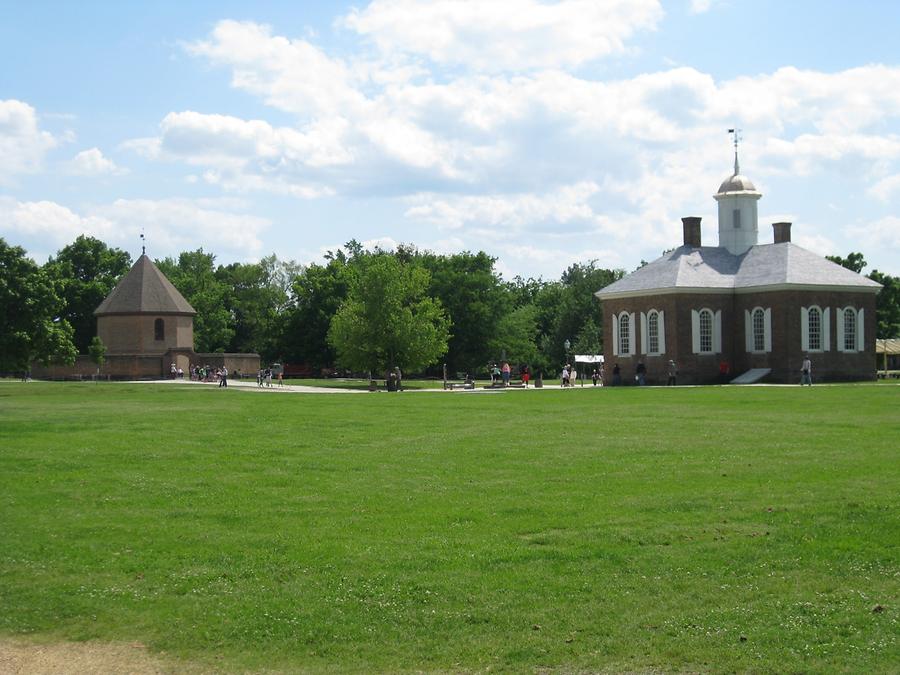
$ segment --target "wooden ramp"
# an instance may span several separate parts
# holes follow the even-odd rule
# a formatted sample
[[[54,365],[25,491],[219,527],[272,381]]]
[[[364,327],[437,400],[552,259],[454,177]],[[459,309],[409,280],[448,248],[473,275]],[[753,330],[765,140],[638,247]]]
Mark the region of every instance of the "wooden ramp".
[[[761,380],[771,372],[771,368],[756,368],[747,371],[729,382],[732,384],[752,384]]]

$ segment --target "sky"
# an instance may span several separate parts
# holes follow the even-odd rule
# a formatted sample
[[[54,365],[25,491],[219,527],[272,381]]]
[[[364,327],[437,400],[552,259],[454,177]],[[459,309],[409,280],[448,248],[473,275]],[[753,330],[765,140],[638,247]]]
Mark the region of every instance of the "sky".
[[[740,167],[760,191],[759,244],[772,243],[771,222],[792,221],[793,242],[822,255],[862,252],[872,269],[900,275],[900,42],[900,3],[883,0],[755,0],[377,0],[367,3],[285,1],[23,2],[0,0],[0,236],[41,263],[83,233],[139,256],[143,231],[150,256],[160,258],[203,247],[222,264],[253,261],[270,254],[307,265],[354,238],[368,247],[408,244],[436,252],[487,251],[504,277],[558,278],[570,264],[595,260],[601,267],[631,270],[682,243],[681,216],[702,216],[704,245],[717,245],[716,188],[732,171],[735,154],[728,128],[741,129]]]

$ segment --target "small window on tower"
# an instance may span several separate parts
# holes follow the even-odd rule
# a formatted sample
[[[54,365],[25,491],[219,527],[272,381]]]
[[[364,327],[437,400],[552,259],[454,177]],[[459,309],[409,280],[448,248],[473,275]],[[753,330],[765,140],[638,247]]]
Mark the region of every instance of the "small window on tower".
[[[741,213],[739,209],[733,209],[733,225],[735,229],[741,228],[741,219],[740,217]]]
[[[165,329],[164,320],[161,318],[157,318],[154,323],[155,340],[160,341],[165,340]]]

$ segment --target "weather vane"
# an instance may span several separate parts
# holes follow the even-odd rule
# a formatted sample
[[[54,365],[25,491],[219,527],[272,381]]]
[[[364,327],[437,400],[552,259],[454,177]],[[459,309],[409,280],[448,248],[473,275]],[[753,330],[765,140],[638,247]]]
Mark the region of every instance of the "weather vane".
[[[733,136],[733,140],[735,156],[734,175],[738,175],[740,172],[738,158],[738,147],[739,143],[742,139],[742,130],[737,128],[728,129],[728,133]]]

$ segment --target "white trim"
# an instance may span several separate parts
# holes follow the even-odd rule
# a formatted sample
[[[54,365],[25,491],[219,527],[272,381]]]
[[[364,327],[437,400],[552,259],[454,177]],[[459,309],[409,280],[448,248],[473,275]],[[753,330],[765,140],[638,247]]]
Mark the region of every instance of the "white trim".
[[[629,339],[629,351],[628,355],[631,356],[635,355],[636,351],[636,332],[635,328],[636,320],[636,316],[634,312],[629,314],[630,321],[629,322],[629,328],[630,332]]]
[[[818,291],[841,292],[869,292],[876,294],[882,289],[880,284],[875,287],[868,285],[838,285],[816,284],[781,283],[757,286],[725,287],[674,287],[654,288],[604,293],[602,289],[593,294],[601,300],[620,299],[677,294],[734,294],[738,295],[777,291]]]
[[[764,311],[764,344],[766,353],[772,353],[772,312],[771,308],[766,308]]]
[[[754,345],[753,340],[752,314],[750,310],[745,310],[745,351],[752,354]]]
[[[825,307],[822,314],[823,318],[822,320],[823,326],[823,342],[822,340],[823,351],[831,351],[831,343],[830,339],[831,335],[830,320],[830,307]]]
[[[837,343],[836,347],[838,352],[845,352],[844,337],[844,308],[838,307],[836,311]]]
[[[700,340],[699,317],[699,311],[691,309],[692,333],[692,351],[695,355],[700,353]]]
[[[648,335],[647,324],[647,316],[644,312],[640,312],[640,335],[641,337],[640,352],[643,356],[648,353],[647,342]]]
[[[713,326],[712,345],[713,353],[718,354],[722,352],[722,314],[721,310],[716,310],[713,315]]]
[[[619,356],[619,322],[617,314],[612,314],[612,336],[613,348],[612,352],[614,356]]]
[[[856,346],[858,352],[865,352],[864,327],[864,309],[860,308],[856,314]]]
[[[658,310],[658,344],[659,350],[658,354],[662,355],[666,353],[665,336],[665,329],[664,310]]]
[[[809,311],[807,307],[801,307],[801,351],[807,352],[809,348],[809,334],[808,330],[809,320]]]

